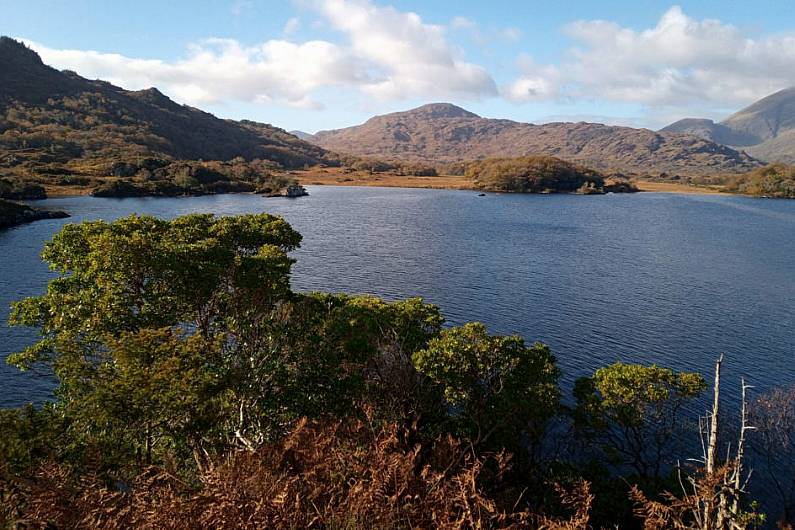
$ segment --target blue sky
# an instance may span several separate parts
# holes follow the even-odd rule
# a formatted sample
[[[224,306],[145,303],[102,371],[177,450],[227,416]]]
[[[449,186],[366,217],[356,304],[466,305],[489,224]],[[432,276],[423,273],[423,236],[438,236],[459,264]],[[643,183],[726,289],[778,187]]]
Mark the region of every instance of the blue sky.
[[[588,120],[655,128],[686,115],[719,118],[771,92],[795,84],[795,2],[781,0],[664,2],[654,0],[579,2],[537,0],[445,1],[307,0],[276,2],[263,0],[110,2],[84,0],[0,1],[0,33],[24,39],[52,65],[135,89],[156,86],[173,98],[228,118],[246,118],[310,132],[360,123],[373,114],[402,110],[427,102],[450,101],[482,115],[533,122]]]

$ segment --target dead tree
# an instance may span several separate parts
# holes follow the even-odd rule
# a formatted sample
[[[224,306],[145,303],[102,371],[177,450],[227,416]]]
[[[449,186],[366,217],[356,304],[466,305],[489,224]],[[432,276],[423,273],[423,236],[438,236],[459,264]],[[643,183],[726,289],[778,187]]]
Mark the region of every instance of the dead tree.
[[[700,421],[702,448],[702,458],[693,460],[698,466],[695,473],[686,475],[680,465],[679,472],[679,481],[682,491],[681,495],[666,494],[663,501],[650,501],[636,486],[632,490],[632,497],[636,505],[636,514],[643,518],[645,530],[652,530],[672,528],[686,530],[738,530],[746,528],[753,519],[743,512],[740,502],[746,493],[746,487],[752,472],[745,473],[743,466],[747,432],[754,429],[748,422],[746,392],[751,387],[742,380],[742,397],[740,427],[735,455],[731,456],[731,448],[727,449],[726,462],[718,463],[721,368],[723,355],[716,362],[712,408]]]

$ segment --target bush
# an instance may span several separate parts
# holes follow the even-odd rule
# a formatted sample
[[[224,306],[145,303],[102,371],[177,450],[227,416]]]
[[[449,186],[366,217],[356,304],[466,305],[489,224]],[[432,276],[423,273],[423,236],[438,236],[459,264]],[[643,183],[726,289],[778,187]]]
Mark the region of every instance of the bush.
[[[768,165],[743,175],[728,178],[726,185],[727,190],[734,192],[758,196],[764,196],[780,198],[795,198],[795,166],[777,163]]]

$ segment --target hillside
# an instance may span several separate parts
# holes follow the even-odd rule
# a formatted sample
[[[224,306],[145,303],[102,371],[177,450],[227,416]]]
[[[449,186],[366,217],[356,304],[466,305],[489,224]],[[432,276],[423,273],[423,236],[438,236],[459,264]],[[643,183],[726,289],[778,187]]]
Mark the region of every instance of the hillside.
[[[678,121],[662,129],[662,132],[689,133],[722,144],[743,149],[751,155],[761,160],[770,161],[795,162],[795,86],[780,91],[761,99],[717,124],[711,120],[690,118]]]
[[[44,64],[36,53],[12,39],[3,36],[0,40],[0,177],[34,177],[44,184],[68,178],[74,181],[88,177],[99,177],[111,174],[114,164],[152,159],[166,162],[180,160],[213,160],[224,161],[241,158],[245,161],[265,161],[273,167],[293,168],[320,163],[334,163],[334,157],[321,148],[301,140],[279,128],[256,122],[223,120],[201,110],[175,103],[156,89],[128,91],[103,81],[91,81],[69,71],[59,71]]]
[[[391,160],[403,159],[428,163],[456,162],[495,157],[513,157],[529,155],[548,155],[584,164],[602,171],[615,171],[642,175],[663,173],[689,175],[744,172],[759,166],[759,162],[745,154],[694,135],[655,132],[648,130],[589,123],[555,123],[536,125],[500,119],[487,119],[450,104],[428,104],[413,110],[373,117],[362,125],[331,131],[321,131],[312,137],[312,141],[327,149],[341,153]]]

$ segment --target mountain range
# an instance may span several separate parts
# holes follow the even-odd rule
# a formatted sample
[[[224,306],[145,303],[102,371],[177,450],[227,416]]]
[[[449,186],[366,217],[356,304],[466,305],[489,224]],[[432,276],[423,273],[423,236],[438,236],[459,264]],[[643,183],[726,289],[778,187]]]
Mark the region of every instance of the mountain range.
[[[37,54],[18,41],[0,36],[0,176],[15,176],[31,174],[43,177],[65,175],[107,175],[114,164],[147,158],[171,160],[230,160],[238,158],[265,161],[279,167],[294,168],[323,163],[335,163],[335,157],[324,149],[299,139],[283,130],[268,124],[220,119],[204,111],[176,103],[154,88],[137,91],[128,91],[104,81],[86,79],[70,71],[60,71],[45,65]]]
[[[693,134],[702,138],[740,149],[761,160],[773,162],[795,163],[795,86],[777,92],[761,99],[718,123],[708,119],[687,118],[671,124],[661,130],[665,132]]]
[[[234,180],[245,179],[264,168],[296,169],[314,165],[338,165],[350,155],[392,162],[418,163],[439,166],[495,157],[548,155],[589,166],[602,172],[642,176],[708,176],[745,173],[774,160],[795,161],[795,89],[784,90],[763,99],[719,123],[700,119],[684,119],[659,131],[582,122],[535,124],[482,117],[450,103],[433,103],[407,111],[372,117],[361,125],[311,134],[284,130],[269,124],[221,119],[193,107],[178,104],[154,88],[132,92],[100,80],[88,80],[71,71],[60,71],[44,64],[39,56],[20,42],[4,37],[0,38],[0,175],[44,184],[53,179],[101,178],[108,175],[141,179],[174,178],[186,173],[194,182],[200,176],[194,166],[174,165],[179,161],[234,161],[234,165],[214,166],[211,171],[221,171]],[[163,164],[172,164],[171,169],[161,169]]]
[[[549,155],[584,164],[603,171],[645,175],[699,175],[746,172],[760,166],[761,162],[745,153],[695,134],[651,130],[589,123],[550,123],[538,125],[502,119],[484,118],[450,103],[434,103],[404,112],[375,116],[361,125],[335,130],[321,131],[307,139],[329,150],[345,154],[389,160],[408,160],[428,163],[457,162],[494,157],[515,157],[529,155]]]

